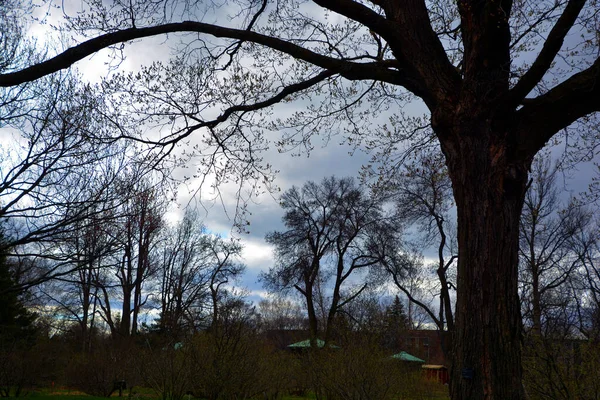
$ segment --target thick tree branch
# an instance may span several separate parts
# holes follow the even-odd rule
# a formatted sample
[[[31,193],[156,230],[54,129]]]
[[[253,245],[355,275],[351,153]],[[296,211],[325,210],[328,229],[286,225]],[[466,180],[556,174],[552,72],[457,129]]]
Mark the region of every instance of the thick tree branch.
[[[574,75],[543,95],[529,101],[517,112],[518,120],[518,156],[524,159],[528,157],[532,158],[546,143],[554,135],[559,131],[567,127],[579,119],[591,113],[600,111],[600,57],[587,69]]]
[[[229,28],[193,21],[186,21],[143,28],[131,28],[105,34],[77,45],[48,60],[19,71],[0,75],[0,87],[9,87],[32,81],[66,68],[98,51],[116,44],[142,38],[178,32],[193,32],[207,34],[217,37],[235,39],[259,44],[289,55],[295,58],[339,74],[345,78],[351,80],[371,79],[403,86],[418,95],[422,95],[423,91],[416,82],[410,80],[405,73],[399,70],[397,61],[384,61],[376,63],[360,63],[324,56],[282,39],[268,36],[250,31]]]
[[[353,0],[314,0],[315,3],[324,8],[345,16],[362,24],[371,30],[385,37],[391,33],[390,27],[388,22],[384,17],[368,7]]]
[[[141,143],[153,145],[170,146],[175,144],[199,129],[204,128],[214,128],[221,123],[226,121],[229,117],[235,113],[245,113],[260,110],[278,103],[288,96],[307,89],[321,82],[334,75],[334,73],[326,70],[313,77],[301,82],[291,84],[285,87],[278,93],[272,97],[263,101],[251,104],[243,104],[230,107],[223,111],[217,118],[206,121],[200,121],[196,124],[189,126],[182,132],[180,132],[176,135],[169,136],[158,141],[130,136],[122,135],[118,138],[134,140]],[[221,149],[227,150],[227,146],[225,142],[229,137],[221,138],[213,134],[213,136]]]
[[[337,306],[335,311],[337,311],[342,308],[347,304],[354,300],[356,298],[368,287],[368,283],[364,283],[361,288],[352,295],[347,298],[339,303]]]
[[[553,61],[563,44],[565,37],[572,27],[585,4],[587,0],[570,0],[562,14],[550,32],[546,41],[538,56],[528,71],[524,74],[516,85],[509,91],[509,102],[515,107],[529,94],[541,80],[551,65]]]
[[[403,292],[407,296],[408,300],[418,306],[429,315],[429,316],[436,325],[439,330],[443,330],[443,325],[430,308],[426,304],[419,300],[414,297],[411,293],[411,291],[406,288],[398,279],[396,275],[393,275],[393,280],[397,288]]]
[[[385,22],[390,26],[391,34],[381,31],[382,35],[388,43],[395,57],[406,70],[407,76],[414,76],[424,88],[424,93],[420,95],[431,110],[441,106],[448,106],[453,103],[459,90],[461,81],[460,75],[449,60],[445,50],[436,33],[432,28],[425,0],[411,0],[395,1],[387,0],[381,4],[389,21]]]

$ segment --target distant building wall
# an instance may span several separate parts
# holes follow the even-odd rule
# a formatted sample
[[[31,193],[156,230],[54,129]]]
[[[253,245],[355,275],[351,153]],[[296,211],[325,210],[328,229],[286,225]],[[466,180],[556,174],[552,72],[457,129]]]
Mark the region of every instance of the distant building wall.
[[[446,345],[450,345],[448,332],[442,332],[435,330],[406,330],[399,339],[399,344],[400,349],[409,353],[426,361],[426,364],[442,365],[449,366],[449,360],[446,359],[442,345],[444,340]]]

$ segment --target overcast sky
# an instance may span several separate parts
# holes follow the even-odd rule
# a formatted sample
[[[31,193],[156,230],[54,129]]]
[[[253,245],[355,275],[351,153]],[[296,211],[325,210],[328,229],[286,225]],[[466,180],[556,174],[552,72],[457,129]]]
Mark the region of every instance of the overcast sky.
[[[317,135],[313,141],[314,148],[309,155],[294,156],[290,153],[279,153],[273,148],[265,153],[265,160],[273,165],[274,169],[279,171],[275,183],[282,191],[271,194],[265,194],[253,200],[248,207],[249,233],[239,233],[232,227],[236,187],[232,185],[221,187],[224,198],[225,205],[207,200],[215,197],[209,189],[196,195],[197,199],[190,199],[189,189],[195,190],[193,183],[182,186],[179,191],[178,203],[173,206],[168,218],[175,218],[182,215],[183,207],[189,205],[197,208],[204,216],[204,223],[210,231],[228,237],[232,235],[241,239],[244,246],[243,258],[248,270],[239,285],[250,290],[252,300],[257,300],[265,294],[261,286],[257,281],[259,273],[266,270],[273,265],[272,248],[263,240],[267,232],[284,229],[281,220],[283,213],[277,201],[279,195],[294,185],[299,186],[310,180],[319,181],[325,177],[333,175],[340,177],[357,176],[362,166],[368,162],[370,156],[360,149],[356,150],[343,142],[343,136],[334,136],[327,142]],[[120,68],[127,69],[135,69],[139,65],[158,58],[164,60],[168,59],[168,49],[163,39],[152,38],[135,43],[129,50],[127,58]],[[97,81],[106,72],[102,53],[80,63],[77,67],[89,81]],[[302,107],[302,103],[294,102],[293,107],[298,108]],[[286,104],[278,107],[290,107]]]
[[[275,150],[267,152],[265,159],[272,164],[275,169],[280,171],[275,182],[283,192],[295,185],[301,185],[309,180],[318,181],[327,176],[356,176],[362,165],[368,161],[369,156],[358,150],[351,157],[348,153],[353,150],[345,145],[340,145],[341,137],[334,137],[326,147],[316,139],[314,149],[309,157],[293,157],[289,154],[278,154]],[[265,234],[270,231],[283,229],[281,222],[282,212],[275,195],[262,195],[249,206],[249,234],[239,235],[245,247],[243,255],[248,269],[241,284],[253,293],[252,299],[256,300],[263,290],[257,280],[259,272],[268,269],[273,263],[271,250],[264,240]],[[120,70],[135,70],[140,65],[159,60],[166,61],[169,57],[169,48],[163,37],[144,39],[126,47],[127,58],[120,66]],[[224,212],[221,204],[217,203],[205,209],[205,224],[211,231],[225,235],[232,235],[232,218]],[[572,193],[577,193],[586,189],[591,180],[592,170],[589,163],[580,165],[566,174],[566,198]],[[89,81],[96,82],[106,74],[106,50],[77,64],[77,68]],[[185,206],[189,201],[187,188],[180,189],[179,206]],[[46,35],[48,27],[33,26],[31,32],[41,38]],[[174,205],[171,217],[181,213],[181,209]],[[224,201],[231,204],[235,201],[232,194]],[[233,193],[231,187],[223,187],[224,193]],[[303,104],[295,101],[291,106],[301,108]],[[562,153],[558,147],[553,153],[558,156]],[[220,16],[215,14],[214,19],[218,20]],[[232,209],[228,206],[228,212],[233,213]],[[424,108],[416,112],[425,112]],[[204,192],[205,197],[210,195]]]

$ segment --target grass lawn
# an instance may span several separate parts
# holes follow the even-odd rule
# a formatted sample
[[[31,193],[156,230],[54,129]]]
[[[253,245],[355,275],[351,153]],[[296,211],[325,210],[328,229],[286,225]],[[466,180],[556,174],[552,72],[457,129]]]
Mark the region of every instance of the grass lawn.
[[[53,389],[47,388],[49,389],[37,389],[25,392],[27,395],[21,396],[31,400],[106,400],[106,397],[92,396],[76,390],[65,388],[59,388]],[[134,391],[136,394],[131,398],[137,400],[158,400],[158,397],[152,389],[135,387]],[[127,400],[129,391],[124,389],[122,399]],[[118,390],[110,397],[118,400]]]
[[[75,390],[61,388],[53,389],[34,390],[26,392],[22,397],[32,400],[107,400],[103,397],[91,396]],[[158,400],[159,398],[152,389],[135,387],[134,391],[136,394],[131,398],[134,400]],[[446,388],[440,387],[440,391],[431,392],[429,396],[420,398],[408,399],[401,400],[449,400]],[[295,396],[284,396],[281,400],[314,400],[315,396],[310,394],[305,397]],[[122,399],[127,400],[129,391],[125,389]],[[111,398],[115,400],[119,399],[117,391]],[[189,400],[186,395],[183,400]],[[195,398],[191,398],[191,400],[200,400]]]

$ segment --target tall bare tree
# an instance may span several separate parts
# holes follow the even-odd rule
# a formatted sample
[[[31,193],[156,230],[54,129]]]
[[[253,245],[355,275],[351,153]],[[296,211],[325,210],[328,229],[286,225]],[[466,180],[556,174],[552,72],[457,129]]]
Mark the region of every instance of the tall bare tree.
[[[3,142],[0,152],[0,216],[5,222],[6,241],[1,245],[10,250],[9,256],[23,261],[15,264],[19,269],[16,273],[21,278],[14,282],[14,290],[22,290],[54,278],[66,277],[77,271],[78,265],[74,259],[80,256],[75,246],[63,246],[69,239],[82,239],[73,233],[92,228],[85,225],[107,215],[118,203],[113,188],[116,178],[136,153],[133,146],[129,149],[111,139],[111,124],[102,111],[103,99],[90,85],[83,83],[76,72],[64,72],[3,91],[0,95],[0,130]],[[43,48],[27,38],[24,22],[32,7],[23,2],[6,1],[0,5],[0,22],[3,34],[0,43],[0,72],[21,67],[26,59],[36,60],[43,56]]]
[[[40,257],[49,259],[49,269],[30,270],[26,281],[19,282],[21,287],[26,287],[70,272],[71,260],[75,255],[56,250],[65,237],[84,226],[85,222],[106,215],[118,204],[116,194],[112,187],[128,162],[129,156],[121,145],[106,142],[100,126],[94,115],[98,102],[93,98],[89,87],[82,86],[76,80],[67,77],[38,87],[50,91],[36,98],[36,108],[4,129],[4,133],[12,136],[13,144],[4,147],[0,177],[0,214],[6,221],[7,244],[13,257]]]
[[[160,264],[160,317],[157,329],[176,338],[186,331],[190,331],[198,325],[207,306],[209,294],[208,286],[210,273],[209,237],[196,212],[186,210],[183,219],[177,225],[165,230],[163,234],[164,238],[160,246],[161,259]]]
[[[149,286],[151,277],[156,273],[157,267],[156,255],[159,233],[163,226],[163,217],[165,210],[165,201],[160,192],[160,187],[147,179],[138,180],[139,176],[132,174],[120,179],[120,184],[116,189],[126,201],[121,206],[118,217],[110,227],[109,234],[115,242],[112,255],[113,260],[111,270],[105,269],[97,279],[96,283],[100,289],[101,299],[99,305],[102,310],[101,316],[110,328],[113,335],[128,337],[137,333],[139,316],[142,308],[147,302],[151,294]],[[119,319],[114,318],[112,307],[116,302],[121,302],[121,307]]]
[[[540,157],[533,163],[531,183],[526,195],[521,224],[521,238],[520,257],[522,261],[522,294],[524,306],[524,318],[529,321],[531,332],[539,337],[543,332],[543,319],[549,320],[553,309],[568,309],[564,302],[572,297],[568,294],[564,295],[568,282],[578,271],[581,266],[581,260],[574,251],[574,241],[579,232],[587,231],[592,216],[582,206],[573,201],[565,206],[561,206],[557,178],[559,171],[558,166],[553,166],[549,157]]]
[[[93,334],[97,329],[97,315],[100,308],[99,301],[101,276],[105,275],[107,270],[112,270],[113,252],[117,251],[116,243],[108,232],[111,228],[111,222],[114,222],[114,215],[105,215],[92,212],[90,217],[72,224],[70,233],[63,233],[56,241],[57,245],[52,250],[58,254],[63,254],[69,262],[65,262],[65,266],[69,273],[60,275],[49,282],[39,286],[33,291],[39,293],[42,304],[55,310],[61,325],[72,323],[67,328],[71,329],[79,343],[81,351],[91,351],[93,346]]]
[[[261,276],[267,287],[274,291],[297,290],[306,303],[309,322],[311,341],[316,344],[318,329],[317,306],[320,284],[326,284],[329,277],[333,277],[330,297],[324,308],[324,341],[330,341],[336,314],[347,304],[363,292],[369,285],[366,281],[357,286],[349,284],[354,276],[380,263],[381,251],[373,251],[378,241],[375,236],[396,233],[391,224],[385,223],[386,217],[382,209],[382,199],[367,194],[349,178],[341,178],[329,177],[319,183],[309,182],[300,188],[294,187],[284,193],[280,202],[285,212],[283,219],[288,230],[284,232],[274,232],[267,235],[267,241],[275,246],[277,265]]]
[[[394,195],[399,219],[407,225],[413,225],[416,229],[416,243],[412,246],[421,249],[434,248],[437,259],[433,267],[437,276],[436,288],[437,292],[435,296],[438,300],[437,311],[428,300],[414,296],[412,288],[415,274],[421,275],[421,271],[416,270],[417,266],[427,267],[408,252],[396,262],[386,263],[387,269],[397,287],[407,295],[411,303],[422,308],[428,314],[439,330],[454,330],[454,300],[453,291],[456,287],[454,270],[458,256],[455,237],[456,229],[451,212],[453,204],[451,182],[443,160],[443,155],[434,149],[425,149],[418,152],[414,160],[406,163],[394,172],[391,183],[387,189]],[[402,246],[398,246],[397,251],[402,251]]]
[[[573,236],[571,243],[573,251],[576,255],[580,264],[575,276],[571,283],[572,300],[575,304],[575,308],[578,321],[578,327],[580,332],[586,337],[592,340],[600,340],[600,234],[598,217],[590,220],[585,229],[578,229]]]
[[[197,212],[187,209],[183,218],[177,225],[164,232],[165,239],[161,244],[160,252],[162,256],[160,268],[160,317],[158,324],[158,330],[176,337],[217,324],[219,309],[229,285],[238,279],[245,269],[240,260],[242,247],[236,240],[229,241],[207,232]]]
[[[69,280],[82,264],[81,241],[87,234],[77,235],[83,231],[91,231],[99,227],[99,219],[113,217],[124,200],[115,188],[121,175],[135,163],[137,170],[148,171],[148,164],[135,145],[115,142],[113,133],[117,128],[110,118],[110,106],[97,89],[82,81],[77,71],[64,71],[36,81],[3,90],[0,94],[0,132],[3,142],[0,152],[0,218],[5,219],[6,242],[2,245],[11,250],[9,256],[23,261],[16,264],[21,279],[14,282],[13,290],[20,290],[57,278]],[[33,4],[13,0],[0,3],[0,23],[3,33],[0,42],[0,72],[12,71],[23,67],[26,60],[40,60],[51,46],[27,37],[27,18],[35,8]]]
[[[242,248],[241,244],[235,239],[226,240],[219,236],[211,236],[208,242],[208,253],[210,258],[209,281],[208,285],[211,302],[211,321],[210,328],[216,328],[223,317],[230,311],[229,308],[233,303],[246,304],[244,296],[232,289],[231,284],[242,275],[245,270],[245,266],[240,260]]]

